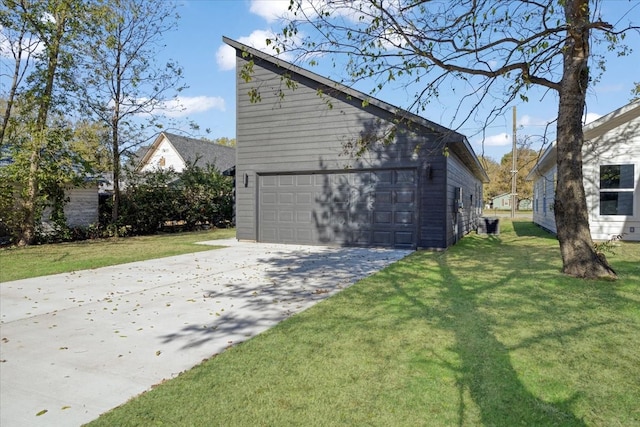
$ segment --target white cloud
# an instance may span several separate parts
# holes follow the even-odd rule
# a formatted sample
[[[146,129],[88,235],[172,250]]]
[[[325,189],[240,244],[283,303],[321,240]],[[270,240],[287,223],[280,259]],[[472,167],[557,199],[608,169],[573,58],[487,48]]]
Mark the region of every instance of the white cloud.
[[[547,120],[527,115],[523,115],[523,116],[518,117],[517,124],[524,127],[529,126],[545,126],[550,122]]]
[[[602,117],[602,115],[595,113],[587,113],[583,118],[583,124],[588,124]]]
[[[266,30],[256,30],[247,37],[241,37],[236,41],[271,55],[276,54],[272,46],[267,45],[267,39],[274,39],[275,35],[272,31]],[[236,53],[234,48],[224,44],[216,51],[216,61],[220,70],[224,71],[231,70],[235,68]],[[290,56],[286,52],[277,56],[286,61],[291,61]]]
[[[228,45],[223,43],[218,49],[216,53],[216,61],[220,70],[226,71],[234,69],[236,64],[236,54],[235,49]]]
[[[22,49],[22,60],[24,61],[27,57],[36,55],[42,52],[45,46],[35,37],[25,35],[19,47],[18,44],[18,34],[15,30],[4,27],[0,25],[0,57],[15,59],[15,53]]]
[[[302,0],[299,10],[295,4],[293,12],[289,10],[290,0],[251,0],[250,7],[250,12],[263,18],[269,23],[277,22],[282,20],[299,19],[313,19],[320,14],[330,13],[331,17],[345,17],[357,23],[361,14],[357,11],[361,10],[366,12],[369,8],[369,15],[374,8],[366,2],[352,0],[348,2],[334,2],[323,0]]]
[[[250,12],[262,17],[270,23],[277,21],[281,18],[288,14],[289,0],[252,0],[250,6]]]
[[[484,140],[484,146],[504,146],[508,145],[512,143],[512,136],[504,132],[499,134],[486,137]]]
[[[189,115],[211,110],[225,111],[225,102],[223,98],[219,97],[196,96],[194,97],[179,97],[178,98],[163,102],[158,109],[164,113],[167,117],[184,117]]]

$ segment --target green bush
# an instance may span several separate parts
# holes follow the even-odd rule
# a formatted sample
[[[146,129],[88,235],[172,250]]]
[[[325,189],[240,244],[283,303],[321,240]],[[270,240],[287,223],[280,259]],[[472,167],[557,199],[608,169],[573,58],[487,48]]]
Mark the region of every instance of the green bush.
[[[176,185],[179,190],[179,219],[185,221],[187,229],[193,229],[199,225],[206,224],[218,227],[227,226],[231,224],[233,212],[233,182],[231,178],[224,176],[211,166],[204,168],[190,166],[183,171]]]
[[[223,175],[210,165],[206,167],[188,166],[181,174],[171,170],[165,171],[159,170],[142,174],[138,173],[130,173],[125,191],[121,193],[118,224],[109,224],[112,200],[108,199],[101,209],[101,218],[106,219],[100,222],[105,230],[126,230],[127,234],[136,235],[152,234],[162,230],[176,229],[181,230],[193,230],[200,227],[213,226],[221,228],[232,225],[233,213],[233,178]]]

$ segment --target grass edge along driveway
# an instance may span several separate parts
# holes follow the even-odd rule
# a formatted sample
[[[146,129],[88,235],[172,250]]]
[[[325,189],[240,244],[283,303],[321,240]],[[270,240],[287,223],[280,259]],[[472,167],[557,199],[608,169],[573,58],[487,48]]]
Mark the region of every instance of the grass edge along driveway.
[[[234,347],[98,418],[91,426],[205,425],[209,426],[286,425],[473,426],[482,425],[589,426],[640,425],[640,333],[640,244],[623,242],[614,255],[607,255],[620,275],[618,282],[583,281],[562,276],[557,240],[527,222],[502,221],[500,236],[469,235],[447,252],[417,252],[306,311],[292,317],[267,332]]]
[[[197,245],[197,242],[235,237],[235,229],[213,229],[199,232],[178,233],[120,238],[90,240],[77,242],[29,246],[20,248],[14,247],[0,249],[0,282],[4,282],[47,275],[108,266],[215,249],[215,246]]]

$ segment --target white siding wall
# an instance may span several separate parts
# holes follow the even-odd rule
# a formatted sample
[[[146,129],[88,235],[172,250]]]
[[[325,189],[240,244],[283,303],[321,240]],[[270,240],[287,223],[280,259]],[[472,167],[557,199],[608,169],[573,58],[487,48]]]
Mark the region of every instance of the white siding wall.
[[[640,118],[636,117],[617,126],[604,133],[585,142],[583,150],[583,172],[587,206],[589,211],[589,220],[591,233],[594,240],[606,240],[618,235],[622,235],[624,240],[640,241]],[[630,190],[633,194],[633,211],[631,215],[600,215],[600,167],[606,165],[633,165],[634,171],[633,181],[635,187]],[[534,180],[533,222],[551,231],[556,232],[555,218],[552,210],[554,199],[556,172],[555,163],[550,169],[539,171],[543,174]]]
[[[158,146],[158,147],[144,166],[140,169],[142,172],[146,172],[161,169],[168,169],[172,168],[175,172],[180,172],[184,169],[185,165],[183,160],[170,142],[164,137]]]
[[[85,227],[98,222],[99,199],[96,186],[89,188],[75,188],[71,189],[66,193],[70,201],[64,206],[64,211],[67,223],[71,227]]]
[[[555,190],[555,182],[557,175],[557,166],[553,165],[534,181],[533,212],[533,222],[552,232],[557,232],[553,209]]]
[[[77,187],[65,190],[65,196],[69,199],[64,208],[64,213],[69,227],[87,227],[98,222],[99,201],[97,185],[86,188]],[[51,207],[47,207],[43,212],[42,217],[42,226],[45,231],[52,231],[54,226],[50,218],[52,211]]]
[[[585,143],[583,154],[584,164],[583,169],[585,190],[590,213],[590,226],[593,239],[598,240],[606,240],[616,235],[623,235],[623,240],[631,240],[640,241],[640,118],[636,118],[607,132],[601,136]],[[600,165],[628,165],[634,164],[633,215],[600,215]]]

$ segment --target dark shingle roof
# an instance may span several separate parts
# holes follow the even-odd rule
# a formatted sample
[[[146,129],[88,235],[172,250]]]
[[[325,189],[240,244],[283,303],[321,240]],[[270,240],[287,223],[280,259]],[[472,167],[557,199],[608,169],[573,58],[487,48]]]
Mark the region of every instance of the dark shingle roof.
[[[204,167],[208,164],[212,165],[220,172],[224,172],[234,167],[236,162],[236,152],[234,147],[225,146],[208,141],[186,137],[165,132],[163,133],[182,157],[186,164],[194,164],[200,167]]]

